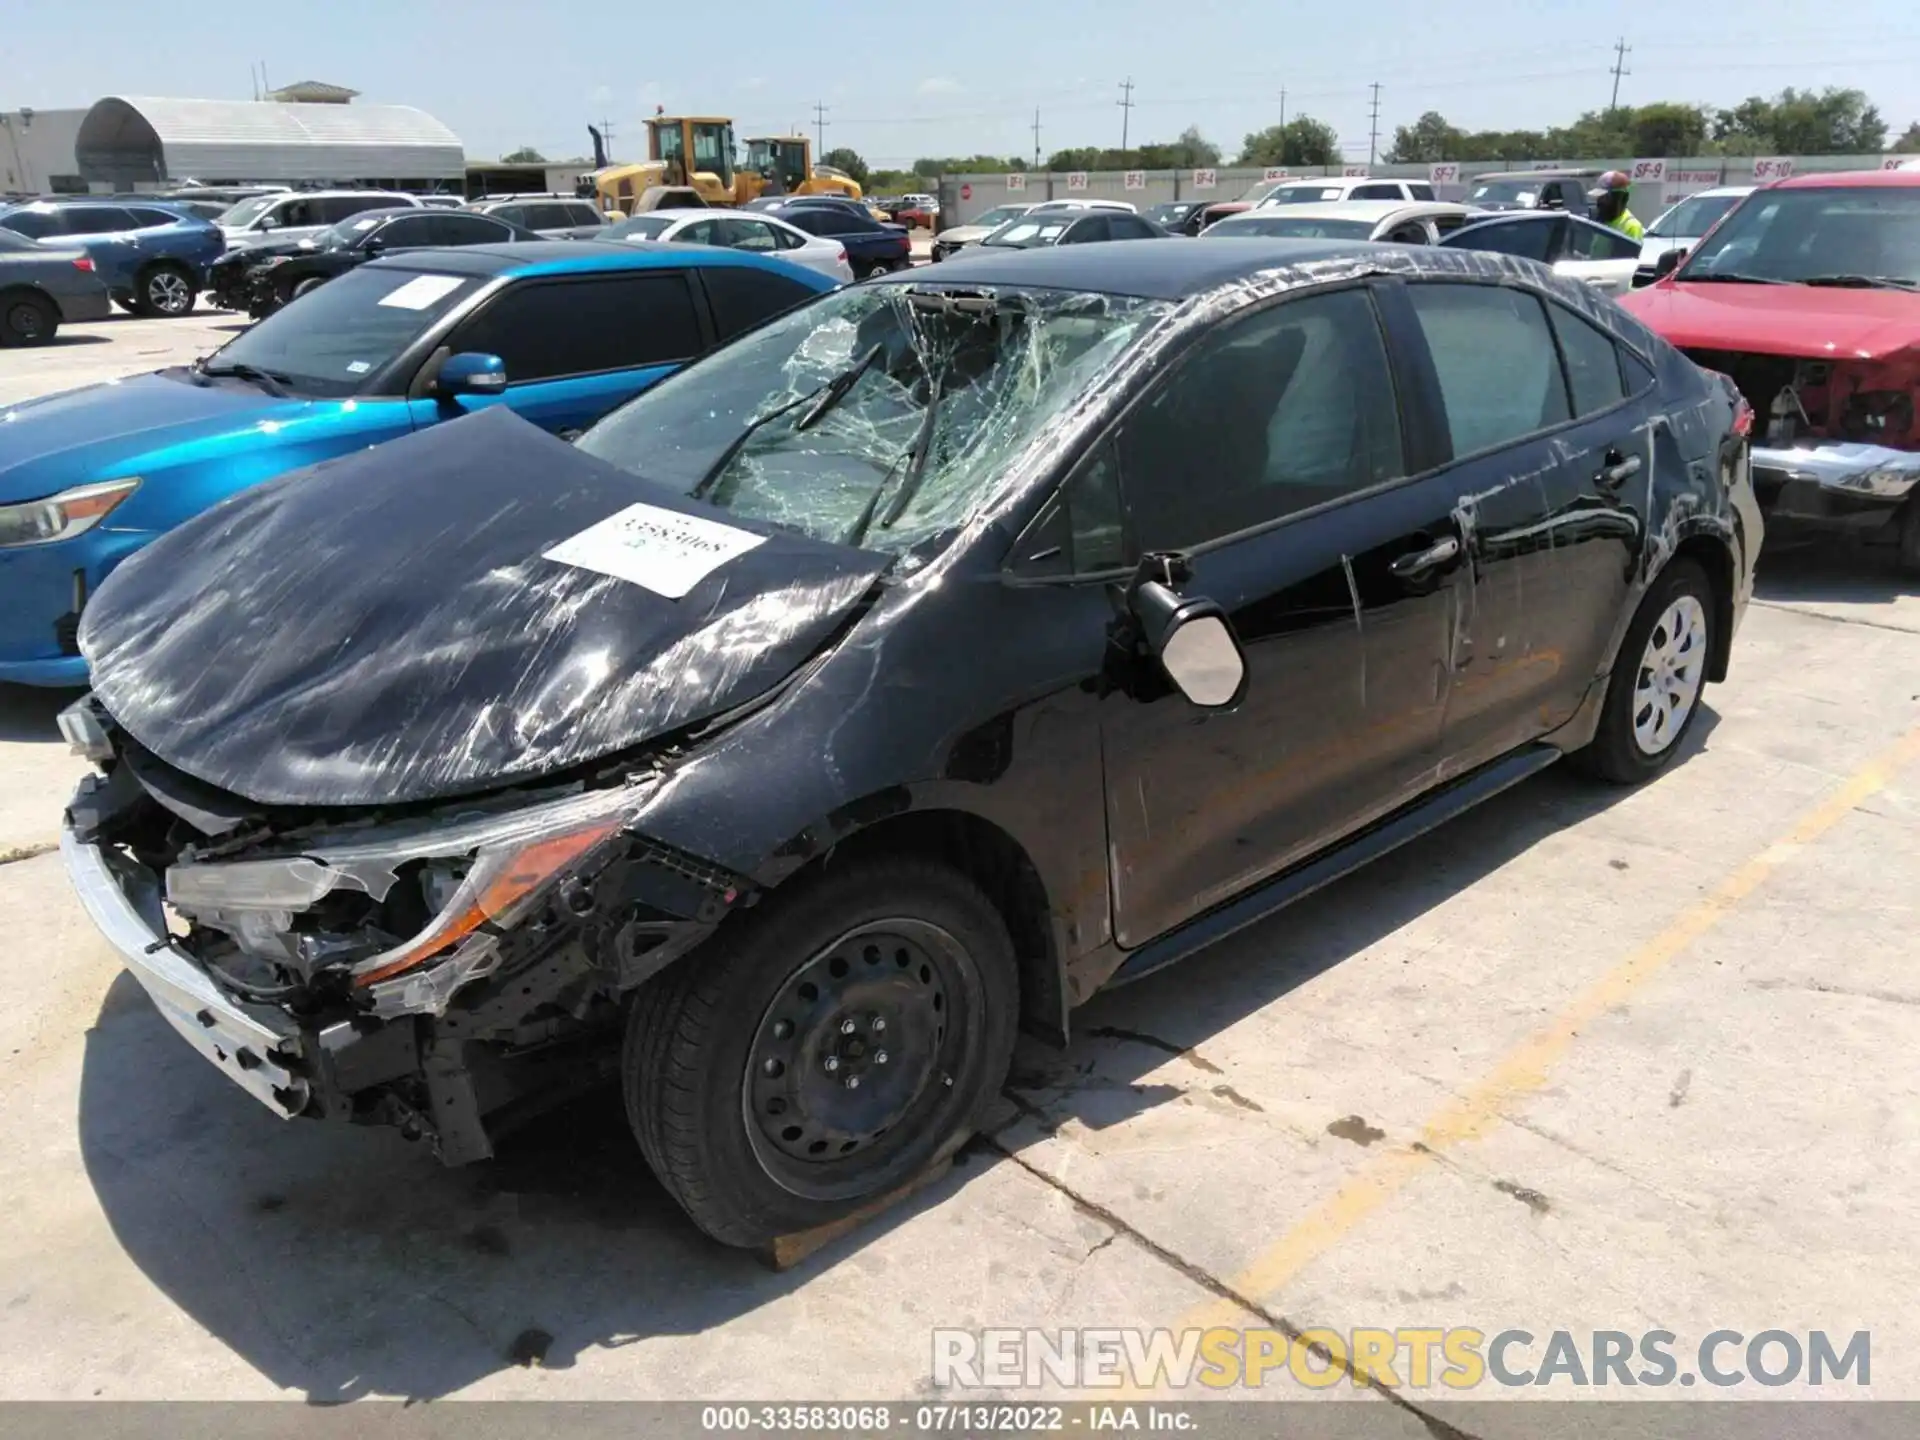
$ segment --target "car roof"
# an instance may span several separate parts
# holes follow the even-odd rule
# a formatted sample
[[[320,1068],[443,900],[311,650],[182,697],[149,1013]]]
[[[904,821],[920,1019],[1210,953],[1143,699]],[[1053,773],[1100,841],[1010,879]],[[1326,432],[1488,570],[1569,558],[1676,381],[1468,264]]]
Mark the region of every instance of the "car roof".
[[[1580,169],[1514,170],[1481,173],[1471,176],[1471,184],[1504,179],[1527,180],[1541,180],[1559,178],[1584,179],[1604,173],[1596,168],[1578,168]]]
[[[1304,266],[1326,261],[1370,259],[1377,251],[1418,253],[1433,247],[1380,247],[1366,241],[1255,238],[1223,239],[1204,245],[1175,239],[1159,243],[1138,240],[990,251],[969,248],[938,267],[902,272],[867,284],[925,284],[974,279],[999,285],[1076,290],[1162,300],[1181,300],[1281,266]]]
[[[799,267],[724,248],[669,242],[639,246],[627,242],[585,239],[508,242],[412,251],[369,263],[387,268],[428,269],[441,273],[493,277],[581,273],[689,265],[776,268],[783,274],[794,273]]]
[[[1908,188],[1920,186],[1920,169],[1907,168],[1892,170],[1842,171],[1790,176],[1768,188],[1783,189],[1838,188]]]
[[[1258,210],[1259,218],[1340,219],[1380,222],[1390,217],[1423,218],[1431,216],[1479,215],[1477,208],[1451,202],[1391,199],[1310,203],[1271,208],[1273,216]],[[1223,224],[1239,216],[1222,219]]]

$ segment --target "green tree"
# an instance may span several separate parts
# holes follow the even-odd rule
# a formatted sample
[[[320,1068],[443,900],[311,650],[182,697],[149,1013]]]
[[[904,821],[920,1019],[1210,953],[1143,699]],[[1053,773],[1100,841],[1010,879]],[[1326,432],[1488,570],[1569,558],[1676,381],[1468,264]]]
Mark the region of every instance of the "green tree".
[[[1630,113],[1629,128],[1631,140],[1630,153],[1634,158],[1682,157],[1700,153],[1708,134],[1711,116],[1705,107],[1675,102],[1659,102],[1639,107]]]
[[[819,157],[819,163],[837,168],[847,173],[853,180],[864,188],[869,185],[871,176],[870,168],[858,152],[849,147],[838,147]]]
[[[1391,144],[1383,158],[1389,163],[1425,163],[1468,158],[1464,153],[1467,141],[1472,138],[1451,124],[1438,112],[1430,111],[1423,113],[1413,125],[1396,127]]]
[[[531,146],[524,146],[503,156],[501,164],[547,164],[546,157]]]
[[[1908,126],[1906,130],[1891,146],[1892,151],[1899,153],[1920,153],[1920,121],[1915,121]]]
[[[1887,123],[1861,90],[1830,87],[1818,93],[1788,88],[1771,99],[1753,95],[1734,108],[1717,111],[1713,124],[1713,138],[1724,145],[1752,146],[1728,153],[1830,154],[1879,153],[1886,145]]]
[[[977,154],[965,157],[922,157],[913,163],[911,174],[923,178],[934,178],[944,174],[967,174],[1023,172],[1029,168],[1029,161],[1020,157],[1006,157]]]
[[[1246,166],[1324,166],[1338,163],[1341,157],[1336,133],[1332,127],[1307,115],[1299,115],[1282,126],[1273,126],[1245,137],[1237,163]]]

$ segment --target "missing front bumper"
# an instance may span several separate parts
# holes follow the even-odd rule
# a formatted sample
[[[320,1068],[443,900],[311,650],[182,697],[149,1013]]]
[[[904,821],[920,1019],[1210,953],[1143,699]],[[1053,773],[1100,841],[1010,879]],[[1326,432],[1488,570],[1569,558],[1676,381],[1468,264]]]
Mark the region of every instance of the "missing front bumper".
[[[290,1022],[262,1017],[230,1000],[167,934],[157,879],[149,872],[77,837],[70,827],[62,827],[61,852],[68,875],[84,908],[165,1020],[195,1049],[247,1092],[284,1119],[301,1114],[312,1098],[308,1081],[295,1070],[301,1064],[300,1034]]]
[[[1751,453],[1755,484],[1772,488],[1810,486],[1836,496],[1889,505],[1901,503],[1920,482],[1920,452],[1902,451],[1860,442],[1830,442],[1786,447],[1755,446]]]

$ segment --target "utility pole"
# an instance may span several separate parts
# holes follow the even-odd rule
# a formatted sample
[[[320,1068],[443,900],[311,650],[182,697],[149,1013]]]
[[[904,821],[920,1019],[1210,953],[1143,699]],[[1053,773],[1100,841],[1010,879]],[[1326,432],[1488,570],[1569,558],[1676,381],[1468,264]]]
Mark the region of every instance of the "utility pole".
[[[1287,94],[1286,88],[1282,86],[1279,93],[1280,103],[1280,128],[1283,134],[1283,140],[1286,124],[1286,116]]]
[[[1124,153],[1129,147],[1130,112],[1134,104],[1131,98],[1135,83],[1129,78],[1121,84],[1123,98],[1116,103],[1123,109],[1123,137],[1121,149]]]
[[[1622,36],[1614,47],[1616,58],[1612,70],[1613,82],[1609,108],[1610,112],[1618,109],[1618,93],[1620,80],[1623,75],[1630,75],[1631,71],[1624,68],[1625,56],[1631,53],[1631,47],[1626,45]]]
[[[1032,129],[1034,139],[1033,146],[1033,165],[1036,172],[1040,169],[1041,161],[1041,122],[1040,111],[1036,107]]]
[[[814,105],[817,142],[816,154],[821,155],[825,154],[824,139],[824,132],[828,124],[826,117],[829,108],[818,102]]]
[[[1379,101],[1381,86],[1377,81],[1369,86],[1372,94],[1370,119],[1369,168],[1375,163],[1379,130]]]

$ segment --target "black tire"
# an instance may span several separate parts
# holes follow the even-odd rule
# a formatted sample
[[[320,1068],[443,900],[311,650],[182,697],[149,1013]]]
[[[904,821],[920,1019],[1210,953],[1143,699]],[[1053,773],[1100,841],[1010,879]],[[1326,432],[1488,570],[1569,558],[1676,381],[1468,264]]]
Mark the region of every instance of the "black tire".
[[[1705,570],[1691,559],[1670,562],[1651,585],[1625,634],[1611,671],[1598,729],[1590,745],[1568,757],[1581,771],[1595,778],[1622,785],[1641,784],[1671,766],[1697,716],[1716,637],[1716,602]],[[1647,665],[1650,639],[1687,600],[1697,609],[1697,631],[1688,638],[1683,659],[1672,661],[1677,676],[1684,665],[1690,688],[1683,715],[1670,705],[1657,733],[1657,748],[1650,749],[1637,722],[1643,715],[1657,722],[1659,705],[1649,705],[1641,688],[1643,678],[1653,684],[1655,694],[1676,693],[1661,683],[1663,676]]]
[[[1910,576],[1920,576],[1920,490],[1916,490],[1903,504],[1899,520],[1897,560],[1901,571]]]
[[[188,270],[174,262],[161,262],[144,269],[137,278],[133,299],[134,312],[146,316],[180,317],[193,313],[197,300],[194,278]]]
[[[297,299],[309,293],[318,288],[326,282],[326,276],[309,276],[301,279],[291,289],[290,299]]]
[[[1005,1079],[1017,1026],[1019,984],[1012,945],[1002,918],[978,887],[955,871],[931,862],[902,859],[830,869],[731,921],[708,944],[644,986],[634,999],[623,1050],[623,1086],[629,1120],[651,1169],[699,1227],[725,1244],[755,1246],[844,1217],[918,1175],[945,1144],[978,1126]]]
[[[12,290],[0,295],[0,344],[9,347],[27,347],[50,343],[57,331],[60,318],[58,309],[48,297],[33,290]]]

